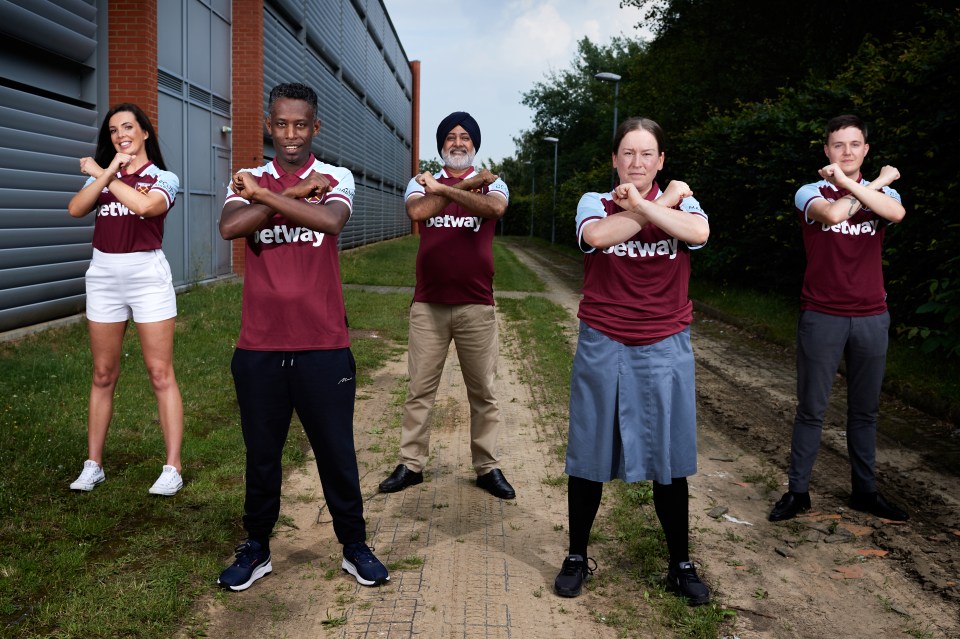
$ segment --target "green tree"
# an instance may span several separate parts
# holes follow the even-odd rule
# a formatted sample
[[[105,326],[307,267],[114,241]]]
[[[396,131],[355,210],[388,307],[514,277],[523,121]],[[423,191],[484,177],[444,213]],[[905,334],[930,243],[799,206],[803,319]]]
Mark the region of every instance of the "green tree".
[[[801,184],[815,180],[823,162],[823,123],[832,116],[854,111],[869,124],[871,151],[863,168],[868,180],[884,163],[899,167],[903,177],[893,185],[903,196],[908,218],[889,229],[884,255],[889,301],[903,333],[927,340],[927,347],[947,352],[959,341],[960,232],[949,213],[958,196],[960,163],[953,150],[960,135],[957,116],[960,16],[952,2],[901,3],[891,1],[816,0],[792,4],[735,0],[624,0],[624,4],[642,7],[656,37],[648,43],[624,37],[602,46],[583,39],[569,69],[553,73],[526,93],[522,101],[534,111],[534,128],[516,138],[518,154],[536,181],[534,229],[543,238],[555,222],[558,240],[572,238],[576,203],[583,191],[604,190],[609,182],[612,87],[592,78],[599,70],[620,73],[620,116],[645,115],[659,121],[667,131],[666,164],[660,182],[676,177],[689,182],[710,216],[712,233],[708,249],[698,252],[694,267],[700,275],[796,297],[805,262],[793,195]],[[555,221],[553,214],[553,146],[542,139],[547,135],[559,138]],[[526,173],[519,190],[528,194]]]
[[[651,26],[657,36],[650,44],[641,71],[647,76],[654,104],[665,106],[654,117],[670,132],[699,124],[716,114],[738,109],[738,105],[776,98],[780,89],[792,87],[809,78],[828,79],[843,69],[868,35],[883,41],[926,20],[926,6],[950,8],[956,3],[945,0],[930,0],[925,3],[906,3],[895,0],[807,0],[803,2],[771,2],[764,0],[622,0],[621,6],[635,6],[645,11],[644,25]]]
[[[428,172],[432,174],[436,174],[442,170],[443,166],[437,159],[419,159],[419,173]]]

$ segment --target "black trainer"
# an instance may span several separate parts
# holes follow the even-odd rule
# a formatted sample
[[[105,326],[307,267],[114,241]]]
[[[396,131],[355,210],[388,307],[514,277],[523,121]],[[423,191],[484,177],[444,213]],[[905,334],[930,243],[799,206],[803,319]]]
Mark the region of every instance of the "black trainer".
[[[708,588],[700,579],[693,564],[686,560],[670,567],[667,576],[667,584],[668,588],[686,599],[689,605],[697,606],[709,603],[710,599],[710,592]]]
[[[568,555],[563,562],[561,570],[555,580],[555,591],[557,595],[564,597],[576,597],[581,594],[584,581],[592,575],[596,567],[596,562],[591,558],[584,559],[581,555]],[[589,567],[589,562],[593,562],[593,567]]]

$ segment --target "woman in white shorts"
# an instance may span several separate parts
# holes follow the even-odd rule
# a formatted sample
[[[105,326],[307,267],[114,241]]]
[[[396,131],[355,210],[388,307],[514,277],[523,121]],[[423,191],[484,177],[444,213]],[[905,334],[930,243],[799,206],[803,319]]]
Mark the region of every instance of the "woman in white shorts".
[[[147,115],[137,105],[126,103],[111,108],[100,127],[95,157],[80,158],[80,170],[90,178],[67,206],[71,217],[82,217],[96,210],[92,260],[86,275],[86,303],[93,367],[88,419],[88,458],[79,477],[69,487],[74,490],[89,491],[104,481],[103,450],[113,410],[114,391],[119,378],[122,344],[128,321],[132,317],[136,325],[146,366],[158,404],[159,419],[166,449],[166,462],[159,477],[148,492],[171,497],[182,488],[181,448],[183,436],[183,406],[173,367],[173,346],[176,304],[170,267],[162,251],[163,224],[179,190],[179,178],[165,168],[156,133]]]
[[[693,307],[688,297],[690,250],[704,245],[710,232],[707,218],[685,183],[671,181],[663,192],[655,180],[664,163],[663,131],[654,120],[632,117],[618,126],[611,159],[620,181],[611,193],[585,193],[578,206],[576,219],[578,244],[585,255],[583,295],[579,308],[580,330],[571,383],[569,438],[567,450],[569,550],[554,584],[557,595],[575,598],[592,569],[587,553],[588,538],[601,501],[603,483],[617,478],[630,483],[652,479],[654,508],[663,528],[669,554],[667,585],[693,605],[707,604],[711,595],[688,557],[688,476],[696,473],[696,427],[693,353],[689,333]]]

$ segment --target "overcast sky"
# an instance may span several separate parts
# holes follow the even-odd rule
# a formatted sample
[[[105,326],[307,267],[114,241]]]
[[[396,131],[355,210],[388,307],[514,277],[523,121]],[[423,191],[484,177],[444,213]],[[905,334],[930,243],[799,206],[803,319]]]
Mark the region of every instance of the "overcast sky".
[[[476,164],[491,158],[498,161],[515,153],[513,138],[532,126],[532,111],[521,103],[522,95],[551,72],[570,68],[579,39],[587,35],[594,43],[606,44],[616,35],[638,36],[634,26],[640,21],[641,12],[635,8],[621,9],[618,0],[479,0],[473,1],[383,0],[408,59],[421,61],[420,142],[420,159],[439,159],[436,149],[435,132],[440,120],[452,111],[470,111],[480,125],[483,137]]]

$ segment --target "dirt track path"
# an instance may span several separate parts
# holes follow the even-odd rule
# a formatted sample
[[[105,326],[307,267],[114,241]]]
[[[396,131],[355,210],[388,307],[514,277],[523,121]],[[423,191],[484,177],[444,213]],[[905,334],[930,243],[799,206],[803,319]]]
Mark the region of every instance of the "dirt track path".
[[[501,442],[503,471],[518,490],[518,500],[503,502],[474,487],[470,464],[466,395],[452,348],[433,417],[432,457],[424,484],[392,495],[378,495],[376,485],[395,466],[397,417],[406,373],[404,356],[388,364],[358,396],[355,432],[371,543],[384,561],[395,565],[389,587],[365,589],[339,571],[339,549],[325,514],[316,472],[311,465],[290,477],[284,485],[283,522],[273,544],[274,573],[245,592],[209,599],[207,637],[252,637],[422,638],[426,639],[616,637],[617,630],[598,621],[608,603],[598,590],[571,601],[554,596],[550,588],[566,546],[566,508],[561,461],[552,450],[557,416],[539,414],[507,325],[501,324],[500,399],[506,425]],[[925,461],[929,453],[906,451],[883,439],[878,454],[884,490],[909,505],[914,519],[897,527],[843,508],[849,473],[844,456],[842,402],[832,407],[814,480],[815,516],[774,525],[764,519],[783,482],[793,405],[792,357],[698,313],[693,333],[698,366],[699,472],[691,481],[693,555],[720,603],[739,612],[728,636],[740,638],[901,637],[960,638],[960,512],[957,475],[940,474]],[[571,310],[569,330],[574,331],[578,264],[517,249],[519,258],[543,275],[553,300]],[[913,412],[885,407],[883,414],[948,437],[956,430]],[[616,570],[596,548],[600,571]]]

